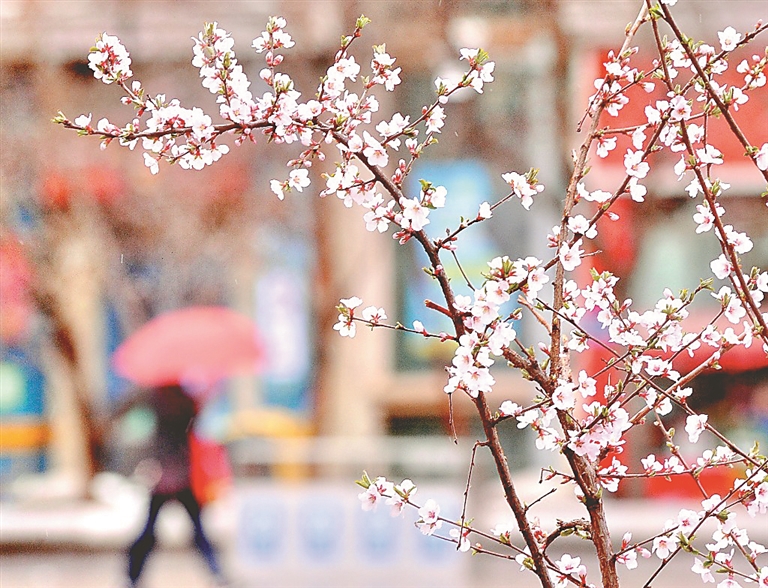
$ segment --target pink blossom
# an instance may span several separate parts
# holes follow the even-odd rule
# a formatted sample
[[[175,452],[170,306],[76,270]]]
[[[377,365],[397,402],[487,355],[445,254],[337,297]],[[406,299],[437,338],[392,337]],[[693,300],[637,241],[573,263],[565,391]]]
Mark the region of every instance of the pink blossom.
[[[288,185],[292,188],[298,190],[296,191],[302,192],[304,188],[310,186],[310,181],[308,175],[308,170],[304,169],[295,169],[290,172],[289,175]]]
[[[584,370],[580,370],[578,377],[578,391],[585,400],[590,397],[594,396],[596,393],[596,380],[588,376],[587,372]]]
[[[608,156],[609,152],[615,149],[617,142],[617,137],[605,137],[604,135],[600,135],[597,139],[596,153],[599,157],[604,158]]]
[[[746,310],[743,306],[742,302],[736,297],[731,297],[724,310],[724,314],[730,323],[737,325],[746,314]]]
[[[735,251],[740,254],[746,253],[752,250],[753,246],[753,243],[746,233],[735,231],[732,225],[725,225],[724,228],[727,242],[733,246]]]
[[[460,312],[465,313],[470,312],[472,303],[472,298],[468,296],[462,295],[456,295],[454,301],[454,308]]]
[[[436,105],[429,114],[426,120],[426,129],[428,133],[440,133],[441,129],[444,125],[445,115],[444,110],[440,105]]]
[[[521,412],[521,407],[517,404],[509,400],[505,400],[507,401],[502,402],[499,408],[499,414],[504,417],[513,416],[518,416]]]
[[[472,309],[472,313],[478,316],[485,316],[489,320],[484,324],[490,324],[498,315],[498,307],[505,302],[509,300],[508,285],[506,281],[496,280],[488,280],[482,289],[475,291],[476,302]]]
[[[495,379],[491,375],[488,368],[475,366],[473,364],[461,377],[461,382],[465,385],[468,394],[472,397],[477,397],[480,392],[486,393],[491,391],[492,387],[495,383]]]
[[[147,153],[143,154],[145,166],[148,167],[153,175],[158,173],[159,170],[158,159],[154,157]]]
[[[375,486],[371,485],[357,496],[361,502],[362,509],[368,511],[375,510],[379,500],[381,497],[377,490],[376,490]]]
[[[574,330],[568,342],[568,348],[578,353],[580,353],[588,349],[589,349],[589,340],[585,333],[579,332],[581,331]]]
[[[585,198],[586,200],[596,202],[600,204],[609,201],[613,197],[613,193],[602,190],[598,190],[586,193],[589,194]]]
[[[363,136],[364,143],[363,154],[368,160],[369,164],[381,167],[385,167],[388,163],[388,155],[385,148],[374,138],[366,131],[364,131]]]
[[[679,541],[676,536],[661,536],[655,538],[653,542],[653,551],[659,559],[664,560],[676,549]]]
[[[385,500],[385,498],[393,493],[393,484],[389,482],[383,477],[378,477],[362,492],[357,496],[361,501],[362,509],[368,511],[375,510],[379,503]]]
[[[768,588],[768,566],[764,566],[760,568],[759,573],[757,580],[760,588]]]
[[[708,232],[714,225],[715,217],[707,203],[701,205],[697,205],[696,208],[698,212],[693,215],[693,220],[699,225],[696,230],[697,233]],[[718,204],[716,204],[716,213],[720,216],[726,211]]]
[[[457,88],[458,84],[455,82],[441,78],[442,77],[437,77],[434,82],[438,96],[438,100],[440,104],[445,104],[448,100],[448,93],[451,92]]]
[[[650,454],[645,458],[641,459],[641,463],[643,467],[645,472],[651,474],[659,472],[663,469],[663,464],[657,461],[655,455]]]
[[[533,569],[533,561],[530,555],[530,550],[527,546],[523,552],[515,556],[515,560],[520,566],[520,571],[524,571]],[[500,524],[495,528],[491,530],[493,534],[501,537],[505,537],[508,542],[510,531],[505,528],[507,527]]]
[[[444,186],[431,186],[427,189],[422,189],[421,194],[421,201],[422,205],[434,209],[444,207],[446,202],[447,190]]]
[[[603,468],[598,472],[600,484],[607,490],[610,492],[616,492],[621,478],[628,470],[627,466],[623,465],[617,458],[613,457],[611,465],[607,468]]]
[[[403,210],[402,214],[406,222],[401,224],[404,228],[409,228],[414,231],[420,231],[430,222],[428,218],[429,213],[429,209],[423,205],[416,197],[411,199],[405,199],[402,203]]]
[[[637,550],[633,549],[627,551],[616,556],[616,562],[625,565],[629,571],[630,570],[637,568],[638,564],[637,559]],[[631,537],[631,533],[627,533],[624,540],[622,545],[622,549],[626,548],[625,542],[629,543],[628,542],[627,536]]]
[[[627,188],[629,192],[631,199],[636,202],[644,202],[647,192],[647,188],[643,185],[638,183],[638,179],[635,177],[631,177],[627,185]]]
[[[371,68],[375,74],[371,82],[375,84],[379,84],[384,85],[387,91],[393,91],[396,85],[400,83],[400,76],[401,68],[392,69],[395,59],[385,52],[375,48],[374,51],[374,56],[371,62]]]
[[[756,502],[763,505],[768,506],[768,482],[763,481],[755,488],[754,493],[754,497]]]
[[[606,111],[610,116],[617,117],[620,111],[629,100],[624,94],[621,85],[616,81],[612,81],[608,83],[604,83],[603,79],[596,79],[594,84],[598,92],[592,96],[591,104],[596,99],[600,100],[604,106]]]
[[[645,114],[649,125],[655,125],[661,122],[661,117],[662,113],[666,111],[669,106],[668,102],[664,101],[658,101],[655,108],[649,105],[645,107]]]
[[[479,93],[483,93],[483,87],[484,83],[494,81],[492,74],[495,68],[495,63],[490,61],[481,62],[478,58],[481,52],[479,49],[462,48],[460,51],[460,60],[468,60],[472,69],[467,75],[464,81],[464,85],[468,85]]]
[[[646,372],[652,377],[667,377],[674,380],[680,379],[679,373],[672,369],[672,365],[670,361],[657,358],[649,359],[646,363]]]
[[[633,147],[638,150],[643,148],[646,136],[644,131],[646,127],[644,126],[640,126],[631,134]]]
[[[337,60],[327,71],[328,76],[343,80],[348,79],[354,82],[360,71],[360,66],[355,61],[354,56],[349,56]]]
[[[633,151],[628,149],[624,159],[624,163],[627,175],[641,179],[646,177],[650,169],[649,164],[643,160],[644,155],[642,151]]]
[[[691,569],[693,572],[699,574],[701,578],[702,582],[707,583],[709,582],[714,583],[715,581],[711,571],[711,565],[709,566],[705,565],[704,561],[698,558],[694,558],[694,563]]]
[[[492,333],[488,339],[488,348],[491,353],[497,356],[502,356],[505,350],[513,340],[514,341],[517,335],[513,327],[506,323],[499,321],[495,325]]]
[[[586,238],[591,239],[595,238],[597,235],[596,225],[589,227],[589,221],[582,215],[576,215],[568,219],[568,227],[574,234],[583,234]]]
[[[374,306],[369,306],[363,310],[362,314],[362,318],[367,321],[373,324],[379,324],[383,321],[387,319],[387,315],[383,308],[378,308]]]
[[[535,442],[536,449],[543,450],[554,451],[559,449],[561,441],[557,431],[550,427],[540,426],[542,427],[535,428],[537,435]]]
[[[539,416],[539,410],[529,410],[523,412],[519,415],[516,415],[517,425],[517,429],[523,429],[531,425],[538,420]]]
[[[283,200],[285,196],[285,190],[287,187],[286,183],[280,181],[275,179],[270,181],[270,187],[272,192],[281,200]]]
[[[686,119],[691,115],[691,107],[688,101],[685,97],[679,95],[672,98],[670,102],[670,121],[674,122]]]
[[[755,153],[754,158],[757,166],[760,170],[764,171],[768,170],[768,142],[763,144],[759,150]]]
[[[502,174],[502,178],[512,187],[513,193],[519,197],[524,208],[528,211],[533,202],[533,196],[542,191],[545,187],[534,182],[530,182],[526,176],[515,172],[510,172]]]
[[[565,410],[574,407],[576,402],[575,389],[574,385],[567,381],[560,381],[558,385],[555,389],[552,395],[552,402],[555,407],[561,410]]]
[[[710,267],[714,275],[719,279],[726,279],[734,269],[730,261],[723,253],[718,258],[710,263]]]
[[[527,289],[530,296],[535,297],[538,293],[549,280],[549,278],[541,267],[537,267],[528,273]]]
[[[578,557],[573,557],[566,553],[561,558],[561,559],[555,562],[560,574],[556,576],[557,580],[556,585],[559,588],[563,588],[568,585],[568,575],[575,575],[576,577],[585,578],[587,573],[586,567],[581,563],[581,559]]]
[[[440,508],[438,504],[432,499],[428,499],[424,505],[417,511],[421,519],[416,523],[423,535],[431,535],[442,526],[442,522],[439,518]]]
[[[581,264],[581,257],[584,252],[580,249],[582,241],[579,239],[570,247],[565,243],[562,244],[558,254],[558,258],[566,271],[572,271]]]
[[[364,216],[364,220],[366,224],[366,229],[370,231],[377,231],[381,233],[386,231],[393,215],[392,210],[394,206],[394,202],[392,199],[387,206],[374,205]]]
[[[356,326],[354,320],[354,309],[363,303],[361,299],[353,296],[347,299],[341,299],[337,308],[340,313],[338,316],[338,323],[333,326],[334,330],[337,330],[342,337],[346,337],[353,338],[356,333]]]
[[[745,104],[749,100],[749,96],[737,87],[733,86],[728,89],[728,92],[723,97],[725,104],[730,105],[734,111],[738,111],[740,105]]]
[[[385,138],[400,134],[408,125],[410,121],[410,116],[403,117],[403,115],[396,111],[393,116],[392,120],[388,122],[386,121],[382,121],[376,125],[376,130]]]
[[[87,115],[80,115],[73,120],[74,124],[85,128],[89,127],[93,115],[89,114]]]
[[[712,164],[719,165],[723,163],[723,157],[721,152],[717,148],[710,144],[707,144],[704,148],[696,150],[696,154],[699,160],[702,164]]]
[[[574,431],[569,432],[571,438],[567,446],[578,455],[585,457],[592,462],[596,462],[604,445],[594,434],[588,433],[581,435]]]
[[[742,35],[730,26],[718,33],[718,35],[722,50],[728,52],[734,50],[736,46],[742,39]]]
[[[472,349],[473,348],[461,345],[455,350],[454,357],[452,360],[452,365],[456,368],[454,373],[460,375],[464,373],[473,366],[475,362]]]
[[[689,415],[686,420],[686,424],[685,429],[688,434],[689,440],[692,443],[697,443],[701,433],[705,430],[708,417],[707,415]]]
[[[390,513],[392,517],[397,517],[402,513],[407,502],[417,491],[416,487],[410,479],[405,479],[398,485],[394,486],[390,496],[386,499],[386,504],[391,507]]]
[[[737,65],[736,71],[745,75],[744,80],[748,89],[753,89],[764,86],[766,83],[766,78],[761,65],[761,60],[759,55],[753,55],[752,58],[754,66],[750,65],[748,60],[745,59]]]

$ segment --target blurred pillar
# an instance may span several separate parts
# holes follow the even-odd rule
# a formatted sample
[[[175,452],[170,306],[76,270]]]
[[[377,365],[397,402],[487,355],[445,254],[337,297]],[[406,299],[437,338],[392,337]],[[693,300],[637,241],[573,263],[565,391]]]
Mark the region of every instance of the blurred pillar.
[[[379,435],[385,432],[384,413],[379,403],[384,393],[392,367],[392,339],[381,328],[373,332],[358,324],[356,337],[352,340],[340,337],[331,327],[337,317],[335,310],[324,309],[333,319],[323,321],[320,345],[325,348],[325,371],[321,385],[322,395],[319,410],[319,426],[321,433],[349,436]],[[324,247],[320,249],[325,259],[321,262],[320,271],[330,272],[326,304],[332,309],[340,299],[358,295],[363,301],[357,312],[370,305],[386,308],[392,322],[397,320],[394,302],[394,251],[388,235],[367,232],[360,207],[348,209],[338,203],[325,200],[320,203]]]

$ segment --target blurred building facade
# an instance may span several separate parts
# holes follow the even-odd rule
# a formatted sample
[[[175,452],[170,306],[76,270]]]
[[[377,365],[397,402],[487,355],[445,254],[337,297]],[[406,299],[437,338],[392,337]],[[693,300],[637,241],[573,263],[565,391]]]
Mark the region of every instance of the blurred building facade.
[[[443,2],[126,2],[4,2],[2,16],[2,236],[2,379],[3,479],[39,469],[65,473],[77,489],[105,457],[102,421],[127,388],[109,369],[109,354],[128,333],[156,313],[187,304],[223,303],[256,318],[269,351],[265,373],[233,382],[226,398],[228,440],[321,435],[360,440],[382,435],[447,434],[450,409],[443,391],[446,350],[400,333],[359,329],[355,340],[341,339],[332,328],[337,300],[354,295],[386,309],[393,322],[425,321],[423,299],[435,298],[412,246],[398,247],[389,237],[367,233],[358,211],[304,192],[279,203],[269,189],[269,179],[282,176],[294,150],[257,143],[236,148],[216,165],[198,173],[165,167],[151,177],[139,153],[112,146],[101,152],[94,141],[53,126],[49,120],[60,110],[71,119],[85,112],[121,123],[130,116],[116,90],[92,79],[86,53],[98,32],[117,34],[132,54],[134,74],[151,93],[163,92],[187,105],[214,105],[191,64],[191,41],[205,22],[216,21],[233,35],[238,58],[255,83],[261,65],[248,46],[272,13],[284,15],[296,44],[283,65],[308,96],[335,53],[335,45],[362,12],[374,20],[354,53],[365,70],[371,44],[384,42],[403,70],[400,91],[381,97],[382,110],[414,114],[433,99],[433,78],[459,73],[458,48],[468,46],[486,47],[496,64],[495,80],[480,97],[471,93],[449,105],[440,144],[417,166],[413,181],[421,177],[446,186],[454,202],[428,228],[438,231],[484,202],[505,195],[500,173],[537,167],[548,194],[562,194],[571,149],[579,138],[573,131],[607,50],[620,47],[624,26],[634,18],[638,2],[615,3],[606,11],[601,3],[511,1]],[[664,285],[693,288],[708,271],[709,249],[661,240],[677,238],[679,223],[690,223],[688,198],[672,174],[649,188],[652,204],[636,216],[631,203],[621,209],[622,220],[605,230],[599,261],[632,277],[625,291],[643,306],[658,298]],[[559,197],[542,198],[526,216],[513,205],[501,210],[465,243],[465,267],[477,271],[493,256],[548,255],[544,236],[558,220]],[[755,239],[754,265],[768,266],[768,231],[761,221],[760,178],[737,167],[725,174],[734,185],[729,219]],[[679,9],[684,30],[710,36],[725,22],[745,31],[762,15],[756,3],[736,2],[744,9],[723,11],[722,3],[690,2]],[[521,379],[498,372],[495,392],[501,400],[525,398],[529,390]],[[472,433],[471,404],[457,398],[452,409],[459,435]],[[670,245],[690,253],[677,271],[658,259]],[[619,160],[597,165],[591,177],[607,181],[624,170]],[[746,116],[765,121],[768,104],[746,104]],[[752,373],[762,364],[738,364],[735,371]],[[532,344],[535,328],[522,327]],[[322,182],[316,170],[313,188]]]

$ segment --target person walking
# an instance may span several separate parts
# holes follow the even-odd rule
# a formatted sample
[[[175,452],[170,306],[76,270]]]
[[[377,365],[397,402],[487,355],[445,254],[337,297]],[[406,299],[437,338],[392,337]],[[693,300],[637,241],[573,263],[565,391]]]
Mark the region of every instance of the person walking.
[[[128,574],[131,587],[137,587],[146,562],[156,542],[155,527],[160,508],[168,501],[176,500],[184,507],[192,522],[194,530],[194,542],[219,586],[228,585],[219,564],[217,553],[204,532],[201,519],[201,506],[192,489],[189,436],[197,413],[195,401],[178,385],[169,385],[154,390],[150,397],[156,417],[156,429],[153,455],[159,467],[159,478],[151,493],[147,520],[144,529],[128,551]]]

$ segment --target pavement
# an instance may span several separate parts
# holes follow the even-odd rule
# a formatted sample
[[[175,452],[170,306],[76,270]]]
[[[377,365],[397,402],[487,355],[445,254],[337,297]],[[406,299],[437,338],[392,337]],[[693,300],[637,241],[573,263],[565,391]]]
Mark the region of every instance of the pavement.
[[[0,548],[17,551],[28,549],[118,550],[126,547],[138,534],[145,524],[148,502],[148,491],[141,485],[115,474],[98,474],[92,486],[92,499],[75,499],[55,495],[29,497],[18,496],[13,499],[0,501]],[[175,502],[164,507],[158,520],[158,535],[161,545],[177,549],[187,542],[191,525],[185,511]],[[206,529],[213,539],[222,541],[233,533],[235,522],[231,515],[233,495],[231,493],[205,507],[203,515]]]
[[[228,494],[204,508],[203,520],[210,538],[220,551],[224,567],[236,587],[322,588],[399,587],[489,588],[509,585],[509,573],[519,569],[515,562],[456,553],[449,544],[420,536],[407,521],[390,518],[388,512],[368,513],[361,510],[351,483],[306,482],[300,485],[264,480],[238,483]],[[105,474],[95,479],[91,499],[76,501],[54,496],[13,496],[0,501],[0,588],[124,588],[125,549],[140,532],[146,515],[147,489],[113,474]],[[142,588],[208,588],[214,585],[201,557],[191,548],[191,524],[180,505],[167,504],[158,521],[158,546],[149,563]],[[628,529],[636,539],[653,536],[687,504],[672,500],[613,500],[607,500],[608,520],[614,522],[617,540]],[[473,485],[471,507],[477,527],[489,529],[500,521],[512,519],[495,483]],[[549,498],[547,507],[537,504],[531,509],[547,529],[556,519],[567,520],[584,517],[583,508],[566,492]],[[653,583],[656,588],[700,585],[700,579],[690,572],[690,557],[680,557]],[[461,500],[463,484],[456,486],[419,487],[419,497],[435,496],[448,512],[452,501]],[[753,540],[768,544],[768,527],[742,513],[738,523],[748,529]],[[589,560],[590,556],[583,543],[565,538],[564,548]],[[535,577],[514,573],[517,587],[536,586]],[[540,494],[541,486],[521,482],[523,496]],[[655,557],[642,563],[640,571],[659,564]]]

